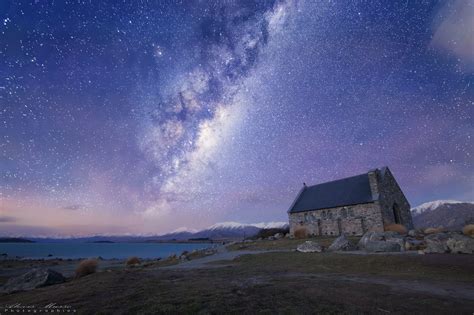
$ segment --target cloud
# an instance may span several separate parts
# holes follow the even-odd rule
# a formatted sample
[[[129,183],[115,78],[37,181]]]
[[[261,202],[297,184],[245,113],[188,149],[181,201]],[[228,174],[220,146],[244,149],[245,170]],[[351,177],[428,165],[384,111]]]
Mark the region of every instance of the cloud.
[[[61,207],[61,209],[66,210],[71,210],[73,211],[82,210],[86,208],[86,206],[82,204],[71,204],[73,205],[68,205]]]
[[[18,220],[14,217],[8,216],[0,216],[0,223],[8,223],[17,221]]]
[[[462,66],[467,67],[470,71],[474,70],[474,2],[467,0],[457,0],[452,2],[447,2],[439,11],[434,21],[434,33],[431,44],[434,47],[453,54],[460,60]]]

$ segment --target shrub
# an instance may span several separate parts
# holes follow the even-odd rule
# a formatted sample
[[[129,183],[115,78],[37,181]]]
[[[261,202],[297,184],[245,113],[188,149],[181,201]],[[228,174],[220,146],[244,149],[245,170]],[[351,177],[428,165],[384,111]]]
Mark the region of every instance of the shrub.
[[[75,277],[77,278],[85,276],[96,272],[98,264],[97,260],[93,259],[88,259],[81,261],[75,271]]]
[[[434,228],[430,227],[431,228],[426,228],[424,231],[425,234],[434,234],[443,232],[443,228],[439,227],[438,228]]]
[[[132,266],[140,264],[140,262],[139,258],[134,256],[135,257],[132,257],[128,258],[126,262],[126,266]]]
[[[403,235],[408,233],[406,227],[400,224],[390,224],[385,226],[384,225],[384,230],[387,231],[391,231],[396,232]]]
[[[468,236],[474,237],[474,224],[469,224],[465,226],[464,227],[462,231],[463,233],[464,234]]]
[[[295,238],[302,239],[302,238],[306,238],[308,237],[308,233],[306,229],[307,228],[299,228],[295,230],[294,233]]]

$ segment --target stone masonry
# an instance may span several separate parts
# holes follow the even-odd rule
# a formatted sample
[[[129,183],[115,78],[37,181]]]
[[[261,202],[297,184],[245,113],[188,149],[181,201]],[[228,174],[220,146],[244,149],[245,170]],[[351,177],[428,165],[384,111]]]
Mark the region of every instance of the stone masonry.
[[[372,170],[367,173],[370,196],[360,203],[343,205],[326,208],[318,208],[317,200],[312,203],[311,196],[305,195],[306,185],[302,190],[288,212],[289,218],[290,234],[294,235],[295,231],[303,228],[308,235],[317,236],[335,236],[343,234],[359,236],[368,231],[380,232],[384,230],[384,225],[396,223],[404,225],[409,229],[413,228],[409,204],[389,169],[385,167],[381,169]],[[309,190],[325,190],[324,184],[309,187]],[[353,191],[361,187],[345,187],[342,179],[338,186]],[[304,197],[305,206],[299,206],[298,201]],[[347,186],[354,186],[348,177]],[[315,209],[304,209],[314,204]],[[334,200],[332,204],[337,204],[339,200]],[[356,196],[354,200],[363,199]],[[364,185],[364,182],[356,185]],[[299,209],[295,210],[298,205]]]

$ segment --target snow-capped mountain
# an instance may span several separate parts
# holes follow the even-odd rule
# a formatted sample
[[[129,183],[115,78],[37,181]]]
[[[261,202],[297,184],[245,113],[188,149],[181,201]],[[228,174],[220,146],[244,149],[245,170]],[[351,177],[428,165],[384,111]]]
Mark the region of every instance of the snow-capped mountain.
[[[288,223],[284,222],[275,222],[247,224],[243,223],[233,222],[220,222],[222,223],[217,223],[205,229],[198,232],[194,233],[190,236],[185,235],[188,238],[208,238],[212,239],[233,238],[238,238],[247,237],[255,235],[262,229],[268,229],[273,228],[284,229],[288,227]]]
[[[443,227],[449,229],[457,229],[474,220],[474,202],[468,202],[452,200],[437,200],[430,202],[424,203],[416,207],[411,210],[414,224],[416,228],[433,227]]]
[[[434,200],[436,201],[427,202],[420,205],[416,207],[411,209],[412,213],[412,215],[418,215],[426,211],[430,211],[439,207],[446,204],[455,204],[466,203],[466,202],[454,200]]]
[[[289,226],[287,222],[265,222],[249,224],[234,222],[229,221],[231,222],[225,222],[217,223],[211,226],[204,230],[228,229],[239,229],[251,227],[255,227],[259,229],[281,228],[285,228]]]

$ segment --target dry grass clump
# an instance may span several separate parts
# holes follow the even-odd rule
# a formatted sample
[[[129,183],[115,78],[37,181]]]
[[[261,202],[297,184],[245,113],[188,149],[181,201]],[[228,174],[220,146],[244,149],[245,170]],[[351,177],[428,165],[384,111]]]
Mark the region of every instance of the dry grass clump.
[[[75,277],[78,278],[91,274],[95,273],[97,269],[98,265],[98,264],[97,260],[93,259],[88,259],[81,261],[75,271]]]
[[[463,233],[464,234],[468,236],[474,237],[474,224],[469,224],[465,226],[464,227],[462,231]]]
[[[443,232],[443,228],[440,227],[436,228],[430,227],[431,228],[426,228],[423,232],[426,234],[434,234]]]
[[[308,232],[306,228],[299,228],[295,230],[294,233],[295,238],[300,239],[307,238],[308,236]]]
[[[387,231],[397,232],[398,233],[404,235],[408,232],[406,227],[400,224],[391,224],[384,226],[384,230]]]
[[[134,256],[129,258],[126,260],[126,266],[132,266],[139,265],[140,263],[140,259],[138,257]]]

